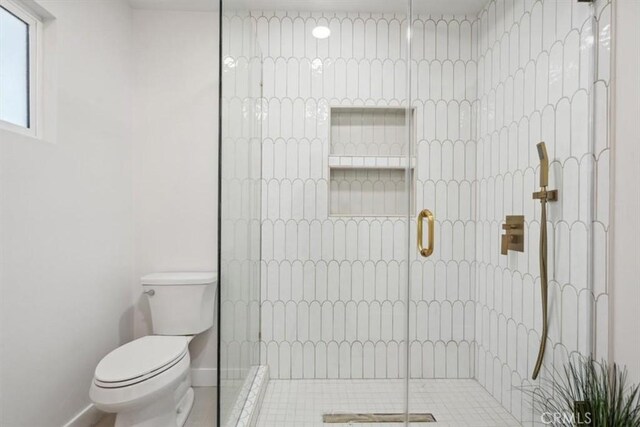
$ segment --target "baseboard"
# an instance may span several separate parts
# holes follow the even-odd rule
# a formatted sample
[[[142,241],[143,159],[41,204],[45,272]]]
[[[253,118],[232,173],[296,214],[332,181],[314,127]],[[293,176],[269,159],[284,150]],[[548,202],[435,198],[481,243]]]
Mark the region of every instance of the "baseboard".
[[[192,368],[191,370],[192,386],[197,387],[213,387],[217,386],[217,368]]]
[[[105,414],[94,406],[93,404],[90,404],[76,415],[70,421],[63,426],[66,427],[88,427],[96,424]]]

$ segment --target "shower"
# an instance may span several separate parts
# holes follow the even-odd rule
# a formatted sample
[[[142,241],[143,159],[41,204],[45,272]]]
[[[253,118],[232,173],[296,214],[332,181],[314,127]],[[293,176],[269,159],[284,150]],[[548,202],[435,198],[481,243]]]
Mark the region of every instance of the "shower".
[[[542,366],[548,334],[548,262],[547,220],[547,202],[558,200],[558,190],[547,190],[549,175],[549,161],[545,143],[541,142],[536,145],[538,154],[540,161],[540,191],[533,193],[533,199],[539,199],[541,204],[540,236],[539,247],[540,283],[541,291],[542,313],[542,330],[539,350],[532,376],[532,379],[537,379]]]
[[[608,23],[610,2],[477,0],[434,0],[325,2],[313,0],[221,0],[221,148],[219,425],[287,426],[353,422],[415,423],[427,419],[452,425],[531,425],[540,418],[523,389],[540,386],[576,354],[604,354],[606,337],[594,332],[607,316],[596,275],[605,270],[587,249],[589,239],[603,235],[594,193],[602,143],[590,123],[607,119],[599,115],[607,76],[594,64],[606,64],[606,49],[593,45]]]

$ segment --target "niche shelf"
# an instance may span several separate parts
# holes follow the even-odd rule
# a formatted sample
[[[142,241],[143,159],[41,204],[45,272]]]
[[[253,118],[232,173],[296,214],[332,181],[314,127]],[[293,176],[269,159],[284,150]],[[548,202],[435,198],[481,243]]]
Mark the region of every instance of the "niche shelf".
[[[412,159],[410,163],[408,157],[391,156],[387,157],[379,156],[338,156],[330,155],[328,162],[330,168],[353,169],[405,169],[409,163],[409,167],[414,168],[415,166],[415,159]]]
[[[328,172],[329,176],[329,216],[405,216],[407,212],[406,200],[407,182],[407,167],[410,171],[410,188],[413,192],[415,158],[408,158],[409,145],[407,139],[407,112],[414,116],[414,109],[408,110],[403,107],[373,106],[343,107],[330,107]],[[413,143],[415,133],[414,128],[415,121],[411,120],[410,138]]]

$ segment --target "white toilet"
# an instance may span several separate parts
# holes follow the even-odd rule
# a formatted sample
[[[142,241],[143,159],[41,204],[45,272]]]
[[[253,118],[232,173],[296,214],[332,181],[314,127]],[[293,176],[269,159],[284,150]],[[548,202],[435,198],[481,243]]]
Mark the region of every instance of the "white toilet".
[[[188,344],[194,336],[210,328],[213,324],[214,305],[218,278],[214,272],[172,272],[152,274],[142,277],[141,282],[150,304],[153,335],[142,337],[117,348],[104,357],[96,368],[90,391],[90,398],[99,410],[117,413],[115,427],[182,427],[193,405],[194,395],[191,385],[190,362]]]

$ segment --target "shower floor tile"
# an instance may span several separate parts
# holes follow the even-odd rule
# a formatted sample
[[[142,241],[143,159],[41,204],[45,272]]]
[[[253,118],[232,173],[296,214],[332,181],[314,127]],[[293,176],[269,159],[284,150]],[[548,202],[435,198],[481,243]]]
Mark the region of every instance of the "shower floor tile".
[[[404,380],[343,380],[270,380],[261,407],[257,424],[258,427],[294,426],[299,427],[335,427],[350,425],[354,427],[397,427],[403,424],[367,423],[339,424],[323,424],[322,415],[326,413],[396,413],[404,411]],[[521,426],[480,384],[473,380],[427,379],[423,380],[412,380],[410,384],[410,412],[433,413],[436,423],[412,423],[411,426],[430,427],[445,426],[476,427]]]

